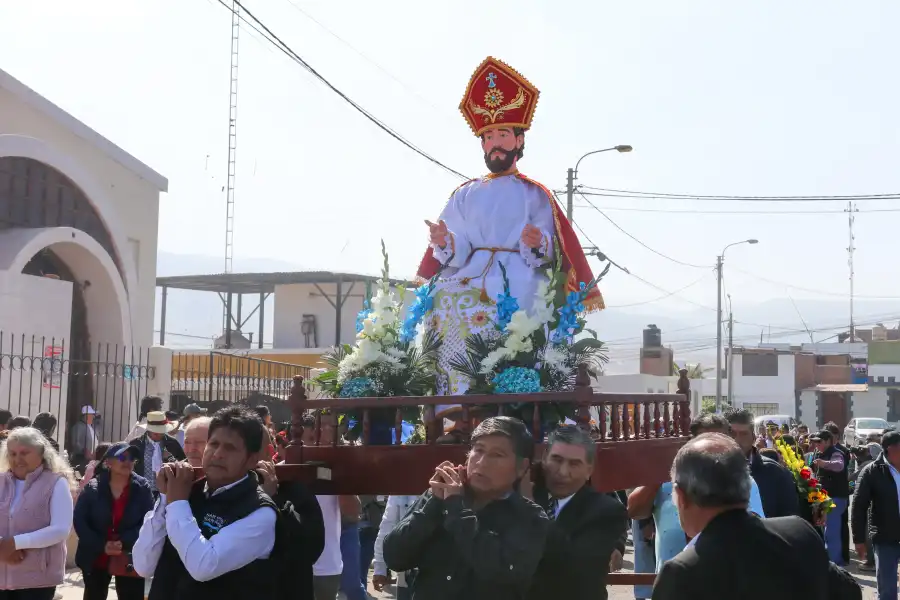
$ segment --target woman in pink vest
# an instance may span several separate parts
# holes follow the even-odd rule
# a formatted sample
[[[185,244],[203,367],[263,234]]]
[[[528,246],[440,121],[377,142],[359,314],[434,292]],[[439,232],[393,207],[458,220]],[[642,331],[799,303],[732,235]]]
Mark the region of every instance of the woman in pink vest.
[[[40,431],[29,426],[11,431],[0,451],[0,600],[52,600],[57,586],[63,584],[66,561],[66,541],[72,528],[73,512],[73,493],[76,483],[71,469]]]

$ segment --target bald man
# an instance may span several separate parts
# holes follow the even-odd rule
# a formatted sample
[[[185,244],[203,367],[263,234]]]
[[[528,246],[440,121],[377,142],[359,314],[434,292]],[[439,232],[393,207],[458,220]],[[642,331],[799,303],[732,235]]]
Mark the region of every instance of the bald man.
[[[208,433],[211,417],[197,417],[189,422],[184,433],[184,442],[183,446],[188,461],[191,466],[197,468],[202,466],[202,460],[208,438]]]

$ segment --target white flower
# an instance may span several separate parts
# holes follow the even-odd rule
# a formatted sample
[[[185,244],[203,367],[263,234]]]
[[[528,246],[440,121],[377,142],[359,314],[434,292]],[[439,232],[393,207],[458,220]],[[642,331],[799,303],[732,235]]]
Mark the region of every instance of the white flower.
[[[507,330],[512,337],[518,336],[523,338],[527,337],[544,324],[535,318],[529,316],[524,310],[519,310],[513,314],[507,327]]]
[[[557,370],[566,370],[565,363],[568,354],[553,345],[547,347],[544,353],[543,360],[548,366]]]
[[[510,336],[504,345],[508,352],[515,354],[522,352],[530,352],[533,348],[531,337],[526,338],[522,338],[515,336]]]

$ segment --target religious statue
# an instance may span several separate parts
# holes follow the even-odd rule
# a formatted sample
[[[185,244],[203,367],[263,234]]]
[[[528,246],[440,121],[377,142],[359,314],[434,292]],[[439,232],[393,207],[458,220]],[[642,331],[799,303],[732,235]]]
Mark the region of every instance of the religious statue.
[[[453,359],[466,351],[466,337],[477,334],[487,338],[499,335],[497,301],[508,281],[509,295],[517,299],[520,308],[527,310],[540,281],[547,281],[546,268],[558,256],[567,279],[566,291],[576,291],[593,277],[578,239],[552,193],[544,186],[517,171],[518,161],[524,156],[525,132],[529,130],[540,92],[519,73],[499,60],[489,57],[479,66],[470,80],[459,108],[473,132],[479,139],[489,174],[464,184],[454,191],[437,222],[426,221],[430,232],[430,244],[417,272],[420,278],[428,280],[445,267],[435,286],[432,316],[426,326],[437,332],[442,340],[438,358],[437,393],[443,395],[464,395],[469,387],[469,379],[449,366]],[[583,302],[586,311],[603,309],[603,299],[598,289],[592,288]],[[451,419],[460,405],[438,406],[437,416]]]

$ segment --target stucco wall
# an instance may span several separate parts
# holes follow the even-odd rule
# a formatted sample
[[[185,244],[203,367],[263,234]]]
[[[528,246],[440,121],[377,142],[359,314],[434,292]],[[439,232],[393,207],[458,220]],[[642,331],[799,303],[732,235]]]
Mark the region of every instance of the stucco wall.
[[[23,156],[36,159],[55,167],[79,185],[92,202],[111,233],[121,265],[125,271],[124,281],[130,304],[132,339],[135,344],[149,347],[152,343],[159,200],[159,190],[154,184],[140,177],[90,144],[0,88],[0,155]]]
[[[887,419],[888,413],[888,389],[881,387],[869,387],[868,391],[864,392],[854,392],[852,395],[851,418],[864,418],[866,417]]]
[[[733,384],[733,405],[742,407],[744,403],[777,403],[779,407],[779,414],[795,415],[796,410],[795,387],[795,362],[793,354],[778,354],[778,376],[744,376],[742,366],[743,356],[736,353],[734,357],[734,370],[735,380]]]

